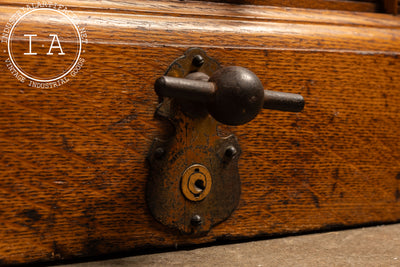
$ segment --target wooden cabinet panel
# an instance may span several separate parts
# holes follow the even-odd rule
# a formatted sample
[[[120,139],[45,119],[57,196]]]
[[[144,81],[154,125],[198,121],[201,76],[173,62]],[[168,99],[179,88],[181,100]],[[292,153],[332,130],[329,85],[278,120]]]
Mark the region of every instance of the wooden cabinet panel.
[[[303,8],[312,9],[321,9],[349,11],[368,12],[373,12],[382,11],[382,5],[381,1],[377,0],[357,0],[353,1],[345,0],[295,0],[286,0],[282,1],[276,0],[211,0],[215,2],[234,3],[232,4],[261,5],[287,7]],[[389,0],[387,4],[388,6],[392,6],[394,1]]]
[[[1,53],[0,98],[0,255],[1,263],[18,263],[64,259],[133,251],[141,249],[167,247],[260,237],[400,221],[400,141],[399,41],[400,19],[381,14],[289,9],[263,6],[251,7],[214,3],[150,1],[121,2],[65,1],[64,5],[75,14],[86,30],[85,63],[81,71],[66,84],[55,88],[36,88],[19,82],[6,67],[7,53]],[[165,72],[170,63],[191,47],[200,47],[224,66],[235,65],[246,67],[256,73],[267,89],[303,94],[307,103],[304,111],[298,114],[264,111],[253,121],[243,126],[233,127],[221,126],[222,131],[233,132],[238,138],[243,151],[239,163],[242,191],[239,207],[228,220],[218,225],[203,237],[179,235],[156,222],[149,213],[145,201],[145,185],[148,174],[146,156],[154,138],[170,134],[171,127],[153,117],[158,101],[153,88],[154,81]],[[0,5],[0,24],[4,25],[24,5],[23,1],[6,3]],[[45,64],[37,67],[50,70],[55,66]],[[22,51],[25,39],[14,46]],[[33,29],[43,22],[31,20]],[[2,52],[6,51],[2,42]]]

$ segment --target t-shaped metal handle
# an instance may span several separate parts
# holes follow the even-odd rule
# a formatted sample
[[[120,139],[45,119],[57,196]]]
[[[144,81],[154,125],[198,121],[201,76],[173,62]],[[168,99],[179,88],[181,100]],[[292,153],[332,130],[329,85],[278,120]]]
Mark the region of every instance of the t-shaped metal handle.
[[[255,74],[246,68],[234,66],[219,69],[205,82],[204,77],[209,78],[205,75],[197,75],[204,78],[200,80],[196,80],[187,78],[178,78],[167,76],[163,76],[157,79],[155,83],[155,91],[159,96],[175,98],[204,103],[207,107],[210,114],[219,122],[230,125],[239,125],[244,124],[255,118],[262,108],[294,112],[300,112],[305,106],[304,98],[298,94],[287,93],[265,90],[261,82]]]

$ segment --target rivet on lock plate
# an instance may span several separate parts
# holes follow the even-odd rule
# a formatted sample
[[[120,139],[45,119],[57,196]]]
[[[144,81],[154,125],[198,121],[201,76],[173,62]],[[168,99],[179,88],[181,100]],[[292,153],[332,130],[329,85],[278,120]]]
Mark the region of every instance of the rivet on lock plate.
[[[304,100],[300,95],[264,90],[260,81],[254,73],[242,67],[222,67],[201,49],[194,48],[186,51],[185,55],[174,61],[164,75],[155,82],[155,91],[160,96],[161,102],[155,114],[171,122],[175,128],[175,134],[168,140],[155,139],[149,153],[150,174],[147,182],[146,197],[148,206],[152,214],[157,221],[184,234],[198,235],[207,233],[213,226],[226,220],[237,207],[240,197],[240,181],[238,169],[238,162],[241,152],[237,138],[233,135],[219,136],[217,129],[219,123],[239,125],[253,120],[263,107],[285,111],[301,111],[304,106]]]

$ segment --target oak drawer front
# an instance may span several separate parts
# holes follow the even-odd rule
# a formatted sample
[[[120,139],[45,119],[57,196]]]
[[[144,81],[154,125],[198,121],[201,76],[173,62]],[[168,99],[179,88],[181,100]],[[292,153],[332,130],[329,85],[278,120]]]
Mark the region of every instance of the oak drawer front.
[[[1,43],[0,122],[0,258],[4,264],[65,259],[165,247],[314,231],[400,221],[400,173],[399,159],[400,101],[399,48],[400,19],[384,14],[342,12],[193,2],[139,1],[132,3],[65,1],[64,5],[74,14],[76,23],[86,31],[87,38],[81,58],[85,60],[78,72],[65,83],[50,88],[19,81],[7,65],[9,55],[6,41]],[[254,71],[268,90],[303,94],[307,104],[303,112],[295,114],[266,111],[244,126],[221,126],[220,131],[235,133],[243,150],[239,164],[242,191],[238,208],[229,219],[213,228],[206,236],[198,237],[177,234],[155,221],[148,210],[145,200],[145,186],[149,171],[145,159],[154,138],[168,136],[172,130],[169,124],[153,118],[159,100],[154,91],[154,81],[165,72],[171,62],[191,47],[200,47],[224,66],[242,66]],[[0,24],[4,26],[23,5],[19,4],[1,4]],[[43,74],[63,66],[64,62],[50,59],[38,67]],[[14,53],[28,53],[29,36],[15,40]],[[43,27],[43,22],[27,18],[33,29]],[[32,36],[32,54],[40,40]],[[44,43],[47,53],[54,37]],[[60,53],[54,40],[52,52]],[[30,66],[28,58],[23,66]]]

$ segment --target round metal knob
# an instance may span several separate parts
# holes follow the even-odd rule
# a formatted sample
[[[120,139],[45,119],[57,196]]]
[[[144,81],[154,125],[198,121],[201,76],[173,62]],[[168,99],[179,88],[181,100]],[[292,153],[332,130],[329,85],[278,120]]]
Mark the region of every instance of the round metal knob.
[[[209,80],[209,82],[214,83],[216,88],[213,98],[208,103],[208,111],[216,120],[229,125],[237,125],[244,124],[254,119],[263,107],[264,97],[264,89],[262,83],[254,73],[247,69],[242,67],[233,66],[231,67],[227,67],[216,71]]]
[[[207,107],[209,113],[219,122],[230,125],[240,125],[248,122],[255,118],[262,108],[272,109],[286,111],[298,112],[302,110],[304,106],[304,100],[302,95],[264,90],[262,83],[254,73],[247,69],[242,67],[233,66],[220,69],[215,72],[208,81],[204,81],[204,74],[200,75],[189,74],[188,78],[201,77],[201,79],[195,80],[184,78],[178,78],[166,76],[160,77],[155,84],[155,91],[160,96],[173,97],[191,101],[204,103]]]

